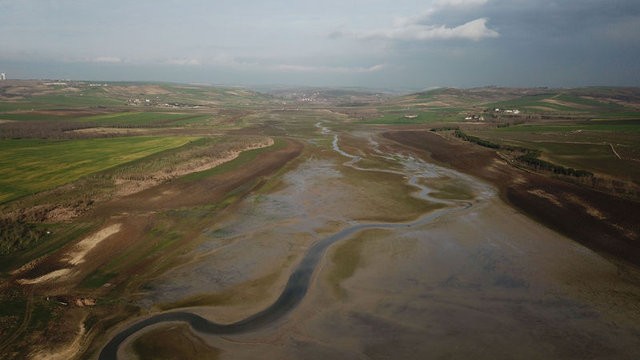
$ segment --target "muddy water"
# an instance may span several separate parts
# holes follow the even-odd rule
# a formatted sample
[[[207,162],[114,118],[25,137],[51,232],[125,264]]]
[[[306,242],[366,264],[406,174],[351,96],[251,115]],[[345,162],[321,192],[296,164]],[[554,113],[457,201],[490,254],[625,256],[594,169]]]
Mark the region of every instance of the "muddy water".
[[[201,261],[186,266],[181,276],[175,276],[174,291],[185,279],[194,284],[194,289],[181,289],[180,296],[196,293],[196,289],[215,281],[197,276],[193,269],[218,269],[215,275],[226,280],[210,287],[211,291],[245,281],[280,266],[264,259],[280,258],[305,250],[303,257],[294,257],[284,272],[290,274],[282,291],[275,301],[241,319],[214,323],[192,312],[165,312],[138,322],[116,335],[103,350],[101,358],[115,358],[121,343],[150,325],[176,321],[187,322],[202,337],[234,358],[525,358],[534,359],[557,358],[631,358],[640,344],[640,327],[633,314],[638,305],[637,275],[629,270],[623,278],[617,268],[593,253],[519,215],[496,199],[493,189],[469,177],[425,162],[405,154],[388,154],[378,151],[376,155],[396,163],[395,168],[359,168],[360,157],[342,151],[339,138],[324,127],[322,135],[333,135],[333,148],[346,163],[339,165],[328,159],[312,159],[285,177],[286,188],[263,198],[249,199],[251,203],[234,217],[203,235],[211,238],[197,251],[204,255]],[[446,206],[406,223],[354,223],[345,207],[353,200],[342,186],[338,166],[348,166],[358,170],[402,174],[420,198]],[[326,284],[326,272],[334,266],[330,246],[338,241],[361,237],[365,245],[355,274],[341,283],[347,294],[347,298],[337,298]],[[452,179],[467,186],[475,196],[470,200],[456,201],[433,197],[429,184],[441,178]],[[233,334],[233,341],[226,338],[208,334]],[[160,296],[152,301],[169,300]]]

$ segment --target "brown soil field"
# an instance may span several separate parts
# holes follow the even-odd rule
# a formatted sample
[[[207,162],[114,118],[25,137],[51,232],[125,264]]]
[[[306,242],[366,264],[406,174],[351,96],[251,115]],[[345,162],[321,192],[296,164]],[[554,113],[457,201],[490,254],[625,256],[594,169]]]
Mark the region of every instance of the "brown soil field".
[[[382,135],[402,146],[416,150],[425,157],[488,181],[497,187],[503,200],[534,219],[555,230],[596,251],[639,266],[640,262],[640,222],[638,218],[640,211],[640,203],[602,193],[551,177],[533,173],[513,167],[499,157],[495,151],[460,141],[448,140],[433,132],[421,130],[389,131]]]

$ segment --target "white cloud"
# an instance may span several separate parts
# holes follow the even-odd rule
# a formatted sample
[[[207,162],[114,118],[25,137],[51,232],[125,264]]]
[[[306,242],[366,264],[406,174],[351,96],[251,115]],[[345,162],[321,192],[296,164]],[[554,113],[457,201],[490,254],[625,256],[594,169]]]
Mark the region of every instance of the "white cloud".
[[[407,17],[399,17],[394,20],[394,26],[404,26],[412,24],[425,23],[431,18],[433,14],[447,9],[458,8],[468,9],[470,7],[480,6],[486,4],[489,0],[437,0],[428,8],[423,12],[419,14]]]
[[[394,18],[390,27],[352,32],[346,31],[336,31],[329,34],[329,38],[349,37],[367,40],[373,39],[415,41],[462,39],[477,41],[488,38],[495,38],[501,35],[497,31],[487,27],[488,18],[483,17],[469,21],[461,25],[453,26],[436,22],[437,15],[443,12],[455,12],[485,5],[490,0],[436,0],[422,12],[414,15]]]
[[[401,23],[396,23],[397,25],[389,29],[385,29],[356,34],[356,38],[365,39],[407,40],[421,40],[419,41],[434,40],[463,39],[478,41],[487,38],[495,38],[500,35],[498,32],[487,27],[487,23],[488,19],[484,18],[477,19],[455,27],[448,27],[445,25],[427,25],[421,24],[418,17],[412,20]]]

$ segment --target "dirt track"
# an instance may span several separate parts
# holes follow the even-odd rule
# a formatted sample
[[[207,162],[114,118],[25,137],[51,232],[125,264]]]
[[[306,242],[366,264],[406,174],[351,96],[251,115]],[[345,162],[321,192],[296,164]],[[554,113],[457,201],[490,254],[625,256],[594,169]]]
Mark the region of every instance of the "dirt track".
[[[615,197],[556,179],[524,171],[511,166],[501,159],[494,151],[470,144],[456,141],[450,141],[430,131],[391,131],[382,134],[386,138],[413,149],[433,160],[491,182],[498,188],[503,199],[532,218],[596,251],[622,259],[635,265],[640,265],[640,223],[637,218],[640,213],[640,203]]]

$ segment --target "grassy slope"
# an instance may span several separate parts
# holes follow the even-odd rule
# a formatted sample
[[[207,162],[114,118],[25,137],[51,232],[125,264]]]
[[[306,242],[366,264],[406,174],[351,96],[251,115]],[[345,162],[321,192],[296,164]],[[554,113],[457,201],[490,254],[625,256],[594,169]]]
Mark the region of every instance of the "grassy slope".
[[[85,117],[79,120],[84,122],[88,122],[103,125],[119,126],[123,125],[144,126],[153,126],[158,124],[156,123],[171,124],[175,122],[180,122],[202,120],[211,116],[207,115],[203,115],[179,113],[138,112],[124,112],[118,113]]]
[[[554,125],[538,124],[513,126],[505,128],[490,128],[470,130],[470,134],[495,142],[520,146],[541,151],[543,157],[557,164],[587,170],[598,173],[607,174],[618,178],[640,182],[640,170],[635,166],[640,152],[640,125],[631,120],[627,120],[619,124],[592,122],[581,124]],[[612,144],[623,158],[619,160],[610,148]]]
[[[83,176],[144,157],[151,154],[183,145],[193,139],[189,137],[128,137],[126,138],[112,138],[58,141],[34,140],[6,140],[0,141],[0,169],[3,169],[3,175],[0,179],[0,202],[5,202],[27,194],[49,189],[77,179]]]

